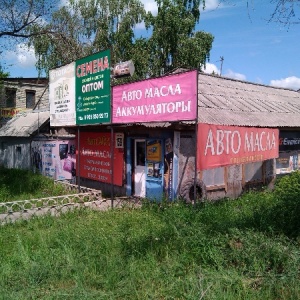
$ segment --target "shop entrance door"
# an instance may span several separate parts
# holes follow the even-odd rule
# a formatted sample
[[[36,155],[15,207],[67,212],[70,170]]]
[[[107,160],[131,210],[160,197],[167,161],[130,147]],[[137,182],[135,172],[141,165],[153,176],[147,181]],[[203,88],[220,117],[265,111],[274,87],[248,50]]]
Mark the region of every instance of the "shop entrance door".
[[[146,144],[146,195],[147,199],[157,201],[161,201],[163,197],[163,181],[164,177],[163,176],[164,172],[163,153],[163,141],[160,139],[147,139]]]
[[[146,141],[143,139],[135,139],[134,142],[134,194],[135,196],[145,198],[146,196],[146,169],[145,165],[146,149]]]

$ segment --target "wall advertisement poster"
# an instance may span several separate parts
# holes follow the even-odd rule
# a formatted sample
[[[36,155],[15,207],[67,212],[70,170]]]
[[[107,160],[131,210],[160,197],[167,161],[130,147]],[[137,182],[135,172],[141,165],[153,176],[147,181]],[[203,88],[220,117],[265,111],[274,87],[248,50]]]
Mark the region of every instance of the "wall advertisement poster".
[[[197,166],[198,170],[202,170],[229,165],[244,164],[270,159],[277,158],[279,154],[278,147],[279,137],[279,133],[278,129],[270,128],[243,127],[235,126],[227,126],[207,124],[200,123],[198,126],[197,149],[198,148]]]
[[[56,180],[69,180],[73,179],[76,175],[76,161],[75,144],[75,140],[47,140],[43,141],[32,141],[31,146],[31,158],[33,169],[33,171],[37,171],[44,175],[52,178]]]
[[[89,132],[80,132],[80,146],[79,150],[80,158],[80,176],[86,178],[101,182],[110,183],[112,182],[111,176],[113,175],[113,184],[117,185],[122,186],[123,180],[124,160],[123,155],[124,149],[119,147],[119,145],[113,144],[113,153],[111,150],[111,133]],[[114,133],[114,140],[115,142],[117,133]]]

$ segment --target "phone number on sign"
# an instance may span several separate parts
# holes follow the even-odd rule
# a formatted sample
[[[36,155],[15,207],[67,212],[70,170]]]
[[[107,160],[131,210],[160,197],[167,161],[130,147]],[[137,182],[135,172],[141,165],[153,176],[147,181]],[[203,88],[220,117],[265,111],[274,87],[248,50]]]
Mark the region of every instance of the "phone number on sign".
[[[86,120],[90,120],[94,119],[92,120],[99,119],[108,118],[108,113],[100,113],[98,114],[89,114],[84,116],[84,119]]]
[[[88,173],[87,175],[89,179],[90,178],[96,180],[104,181],[108,181],[109,179],[108,177],[100,175],[96,176],[98,175],[92,173]]]

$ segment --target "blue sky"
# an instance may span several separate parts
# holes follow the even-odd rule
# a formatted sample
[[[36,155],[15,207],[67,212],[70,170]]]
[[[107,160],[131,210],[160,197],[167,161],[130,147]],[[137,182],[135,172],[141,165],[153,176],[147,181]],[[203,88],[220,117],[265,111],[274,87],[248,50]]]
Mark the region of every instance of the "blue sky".
[[[299,33],[300,25],[292,25],[288,28],[280,25],[274,22],[267,22],[276,5],[269,0],[248,0],[248,7],[247,0],[225,0],[221,1],[215,0],[206,0],[206,10],[202,11],[199,24],[197,24],[196,30],[202,30],[210,33],[214,36],[214,40],[209,62],[207,64],[205,72],[209,73],[214,72],[220,74],[221,64],[220,57],[224,58],[222,66],[222,76],[263,84],[295,89],[300,89],[300,61],[299,56],[300,44]],[[5,59],[6,65],[11,77],[36,77],[38,74],[34,67],[35,59],[33,49],[28,50],[24,45],[20,44],[11,51],[5,51],[2,55]],[[146,9],[155,13],[157,9],[154,0],[143,0]],[[143,33],[142,29],[138,29],[137,33]]]
[[[207,7],[207,11],[202,13],[201,19],[196,29],[210,32],[215,37],[207,70],[213,69],[219,73],[221,65],[220,56],[224,58],[222,69],[222,76],[225,76],[248,81],[258,83],[296,89],[300,89],[300,63],[299,54],[300,46],[299,33],[300,25],[292,25],[289,27],[281,26],[277,23],[268,21],[276,5],[269,0],[248,0],[249,5],[247,8],[247,0],[241,0],[237,1],[229,0],[224,2],[218,6],[218,1],[211,0],[206,3],[211,5]],[[300,18],[300,9],[298,12]]]

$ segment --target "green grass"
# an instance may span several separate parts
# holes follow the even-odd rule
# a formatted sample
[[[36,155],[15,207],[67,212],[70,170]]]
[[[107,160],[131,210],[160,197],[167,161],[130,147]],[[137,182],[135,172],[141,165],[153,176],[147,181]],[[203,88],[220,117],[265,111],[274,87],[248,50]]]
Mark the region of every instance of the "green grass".
[[[117,209],[104,212],[81,209],[55,217],[47,216],[5,225],[0,228],[0,299],[156,299],[300,299],[300,244],[298,220],[295,216],[299,205],[300,194],[284,192],[284,187],[290,182],[279,182],[274,192],[250,192],[235,200],[223,200],[216,203],[202,203],[196,206],[186,205],[180,202],[170,204],[166,203],[158,204],[144,203],[141,209]],[[295,179],[293,174],[291,181],[296,185]]]
[[[35,174],[30,171],[26,170],[12,169],[7,169],[0,166],[0,202],[7,202],[12,201],[33,199],[38,198],[42,198],[52,196],[57,196],[66,194],[70,194],[71,192],[65,190],[63,186],[54,184],[53,179],[43,176],[40,174]]]

